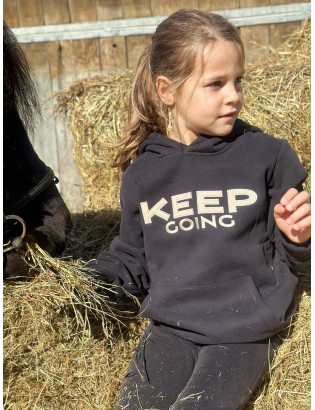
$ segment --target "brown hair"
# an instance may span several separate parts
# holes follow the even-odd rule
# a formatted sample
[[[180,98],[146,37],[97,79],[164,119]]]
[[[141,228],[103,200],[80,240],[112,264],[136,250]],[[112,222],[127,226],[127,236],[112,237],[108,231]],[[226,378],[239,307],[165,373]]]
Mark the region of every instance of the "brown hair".
[[[155,82],[156,78],[161,75],[166,77],[171,81],[174,91],[184,83],[194,71],[196,59],[210,42],[214,42],[218,40],[229,41],[235,44],[244,60],[244,48],[237,29],[226,19],[219,15],[198,10],[186,9],[180,9],[162,22],[157,28],[152,38],[151,44],[145,49],[139,60],[132,87],[129,116],[129,124],[126,130],[126,135],[121,144],[122,148],[116,159],[115,166],[119,166],[124,170],[129,166],[131,161],[136,158],[139,146],[153,131],[166,135],[168,120],[168,108],[160,99],[156,91]]]

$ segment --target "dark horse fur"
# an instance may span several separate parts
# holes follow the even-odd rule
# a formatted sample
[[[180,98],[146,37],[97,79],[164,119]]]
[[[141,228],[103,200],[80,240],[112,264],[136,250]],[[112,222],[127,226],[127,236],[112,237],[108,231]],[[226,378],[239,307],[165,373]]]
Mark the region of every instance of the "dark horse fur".
[[[3,186],[4,190],[3,205],[5,212],[7,204],[13,202],[24,193],[33,189],[43,178],[47,173],[47,167],[34,150],[28,135],[33,133],[36,121],[40,116],[40,108],[35,84],[31,74],[29,65],[23,52],[10,29],[4,23],[3,36],[3,157],[4,161],[3,168]],[[53,256],[59,255],[64,249],[67,237],[72,227],[70,213],[53,181],[52,183],[32,200],[15,213],[24,219],[27,228],[26,239],[31,239]],[[4,253],[4,278],[29,276],[29,268],[16,250]],[[13,231],[18,228],[13,226]]]

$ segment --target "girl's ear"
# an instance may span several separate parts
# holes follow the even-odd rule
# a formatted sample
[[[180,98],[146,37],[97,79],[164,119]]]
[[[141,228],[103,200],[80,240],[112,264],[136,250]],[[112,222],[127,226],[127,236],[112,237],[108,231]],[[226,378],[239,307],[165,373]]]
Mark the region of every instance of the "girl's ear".
[[[158,76],[156,79],[156,89],[159,96],[159,97],[163,103],[169,106],[173,105],[175,101],[174,96],[174,91],[173,91],[171,86],[171,82],[167,77],[163,76]]]

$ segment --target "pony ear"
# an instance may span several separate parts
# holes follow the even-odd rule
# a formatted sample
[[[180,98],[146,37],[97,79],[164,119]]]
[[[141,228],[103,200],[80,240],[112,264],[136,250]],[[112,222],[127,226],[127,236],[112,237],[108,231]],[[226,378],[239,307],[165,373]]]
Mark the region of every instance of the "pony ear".
[[[170,106],[174,105],[175,101],[174,95],[174,91],[172,88],[172,84],[170,80],[167,77],[163,76],[158,76],[156,79],[156,89],[160,99],[165,105]]]

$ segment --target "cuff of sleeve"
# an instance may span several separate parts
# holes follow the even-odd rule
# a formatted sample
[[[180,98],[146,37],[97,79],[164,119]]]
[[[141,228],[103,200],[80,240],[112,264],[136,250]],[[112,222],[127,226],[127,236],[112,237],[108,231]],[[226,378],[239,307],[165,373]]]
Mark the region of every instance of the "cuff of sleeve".
[[[288,263],[290,267],[295,268],[304,267],[308,265],[310,261],[311,257],[311,237],[307,242],[299,244],[293,242],[289,239],[277,228],[277,237],[279,238],[280,244],[284,251]]]
[[[90,260],[87,264],[87,265],[91,270],[90,274],[97,280],[106,284],[111,285],[115,287],[115,292],[118,297],[123,297],[126,293],[122,287],[119,278],[114,278],[103,272],[102,271],[102,264],[98,263],[98,262],[95,258],[94,260]]]

